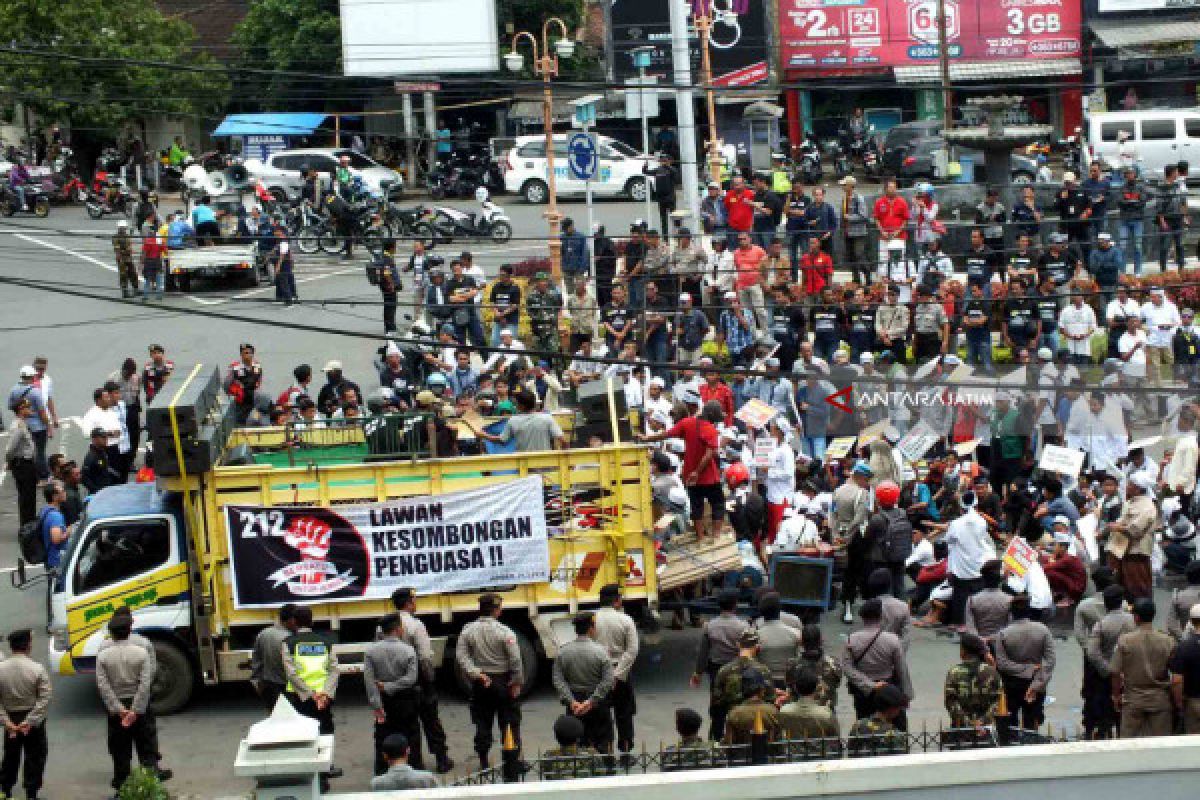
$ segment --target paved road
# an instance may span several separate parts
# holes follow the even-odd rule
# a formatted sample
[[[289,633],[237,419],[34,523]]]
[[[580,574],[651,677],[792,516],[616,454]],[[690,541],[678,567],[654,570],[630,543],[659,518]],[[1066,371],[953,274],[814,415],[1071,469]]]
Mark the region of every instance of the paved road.
[[[112,225],[87,220],[79,210],[56,209],[47,221],[21,218],[0,222],[0,275],[83,290],[97,297],[65,296],[30,288],[7,286],[0,293],[0,376],[15,380],[18,367],[39,354],[48,356],[63,418],[79,417],[90,405],[91,392],[127,355],[143,361],[148,343],[161,341],[177,364],[230,362],[242,340],[255,342],[265,368],[267,388],[275,394],[287,385],[292,367],[303,361],[318,367],[331,357],[343,360],[348,377],[371,385],[371,360],[382,329],[377,307],[305,305],[286,310],[270,303],[271,290],[206,290],[171,296],[161,305],[120,302],[108,241]],[[205,692],[186,712],[161,722],[163,751],[177,775],[172,789],[184,795],[214,796],[248,790],[249,783],[233,777],[231,766],[238,739],[259,716],[256,702],[244,686]],[[104,721],[92,681],[85,677],[57,678],[50,724],[51,756],[47,795],[54,797],[99,797],[104,795],[110,769],[104,743]],[[671,739],[674,709],[687,704],[703,711],[707,694],[686,688],[697,632],[667,632],[660,643],[646,647],[638,665],[639,737],[650,747]],[[365,789],[369,775],[371,723],[359,682],[349,680],[337,703],[338,762],[347,772],[338,789]],[[924,630],[917,634],[911,657],[918,696],[912,719],[935,727],[940,719],[941,680],[957,653],[952,640]],[[302,259],[297,269],[301,295],[306,300],[351,298],[373,303],[379,297],[364,279],[361,267],[325,258]],[[1067,643],[1051,688],[1050,720],[1057,727],[1077,720],[1080,659],[1074,643]],[[28,624],[40,631],[44,613],[42,585],[20,592],[0,583],[0,631]],[[526,704],[526,741],[533,750],[550,746],[550,726],[559,709],[544,684]],[[460,768],[466,766],[471,730],[465,703],[448,690],[443,713]],[[0,475],[0,565],[12,564],[16,558],[14,501],[10,479]],[[489,273],[505,262],[538,252],[534,244],[517,242],[503,248],[473,247]],[[606,201],[597,205],[599,218],[615,230],[642,213],[640,205]],[[518,237],[541,235],[540,209],[517,203],[511,207]],[[52,445],[76,455],[86,445],[78,428],[70,424]],[[296,322],[362,334],[365,339],[291,330],[284,325]],[[830,618],[825,629],[831,647],[838,650],[845,627]],[[189,312],[228,311],[242,321],[215,320]],[[579,220],[585,218],[581,203],[564,209]],[[39,633],[36,649],[44,653],[44,641]],[[843,693],[843,718],[850,706]]]

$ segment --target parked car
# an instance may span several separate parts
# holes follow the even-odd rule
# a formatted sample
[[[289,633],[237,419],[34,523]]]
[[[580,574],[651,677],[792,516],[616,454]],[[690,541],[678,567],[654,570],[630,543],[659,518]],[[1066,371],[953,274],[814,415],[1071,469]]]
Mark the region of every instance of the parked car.
[[[1155,110],[1121,111],[1089,114],[1087,120],[1085,157],[1088,161],[1100,159],[1106,170],[1119,166],[1119,133],[1127,132],[1142,175],[1148,179],[1161,179],[1165,165],[1186,161],[1193,164],[1200,160],[1200,110],[1159,109]],[[1189,173],[1190,177],[1200,174],[1194,170]]]
[[[643,169],[652,162],[651,157],[632,148],[620,141],[603,135],[597,135],[599,164],[595,179],[591,182],[594,195],[600,197],[626,196],[636,201],[645,200],[649,178],[643,174]],[[544,136],[519,136],[501,163],[505,173],[505,188],[507,192],[521,194],[528,203],[539,204],[548,202],[547,165]],[[583,196],[586,192],[586,183],[570,177],[567,161],[568,134],[554,135],[554,162],[557,194],[561,196]]]
[[[297,198],[303,185],[303,169],[314,168],[321,174],[323,184],[328,186],[342,156],[349,156],[351,168],[361,175],[364,182],[372,191],[395,198],[398,189],[403,187],[402,175],[393,170],[379,164],[367,156],[347,148],[310,148],[278,151],[269,156],[265,162],[248,161],[246,165],[252,175],[259,178],[273,195],[283,201]]]

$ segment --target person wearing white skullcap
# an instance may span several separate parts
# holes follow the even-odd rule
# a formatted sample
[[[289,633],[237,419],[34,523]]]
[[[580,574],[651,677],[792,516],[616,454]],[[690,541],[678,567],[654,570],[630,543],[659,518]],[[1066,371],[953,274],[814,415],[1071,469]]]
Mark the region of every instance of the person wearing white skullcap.
[[[1080,558],[1071,552],[1075,538],[1071,533],[1072,521],[1064,515],[1056,516],[1053,523],[1052,548],[1048,562],[1044,566],[1045,575],[1056,600],[1066,598],[1074,605],[1081,600],[1086,589],[1088,579],[1086,566]]]
[[[1154,533],[1159,521],[1159,513],[1153,498],[1154,479],[1144,472],[1136,472],[1129,477],[1126,487],[1126,500],[1119,518],[1106,526],[1108,541],[1105,549],[1109,566],[1116,572],[1118,581],[1132,598],[1152,597],[1153,582],[1150,558],[1154,547]]]
[[[772,436],[776,444],[769,458],[765,480],[766,488],[768,539],[773,541],[782,520],[785,509],[789,506],[795,492],[795,454],[790,444],[791,426],[781,414],[776,414],[769,423],[767,435]]]

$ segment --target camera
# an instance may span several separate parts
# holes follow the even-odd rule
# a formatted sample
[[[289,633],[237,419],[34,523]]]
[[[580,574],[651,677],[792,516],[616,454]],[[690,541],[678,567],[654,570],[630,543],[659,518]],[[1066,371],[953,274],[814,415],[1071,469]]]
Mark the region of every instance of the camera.
[[[445,266],[445,260],[443,257],[431,255],[426,255],[424,263],[427,271]]]

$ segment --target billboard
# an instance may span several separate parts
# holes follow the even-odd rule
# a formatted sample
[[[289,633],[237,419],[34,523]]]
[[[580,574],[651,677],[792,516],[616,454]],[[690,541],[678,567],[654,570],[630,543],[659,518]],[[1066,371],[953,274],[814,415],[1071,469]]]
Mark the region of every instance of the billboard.
[[[1098,13],[1116,13],[1200,8],[1200,0],[1098,0]]]
[[[344,75],[386,77],[391,76],[489,72],[499,70],[498,37],[495,0],[340,0]]]
[[[765,0],[711,0],[714,21],[710,34],[710,51],[714,86],[745,86],[765,82],[768,76],[768,56]],[[682,2],[702,10],[710,0],[612,0],[609,50],[613,55],[614,78],[620,83],[639,74],[633,66],[631,53],[635,48],[649,46],[655,48],[647,74],[669,77],[672,70],[669,2]],[[689,28],[689,45],[693,80],[699,83],[701,61],[699,36],[694,28]]]
[[[938,0],[780,0],[781,47],[784,69],[871,68],[936,64],[939,57]],[[945,0],[948,52],[951,60],[969,62],[998,60],[1057,59],[1080,55],[1081,15],[1080,0]]]

